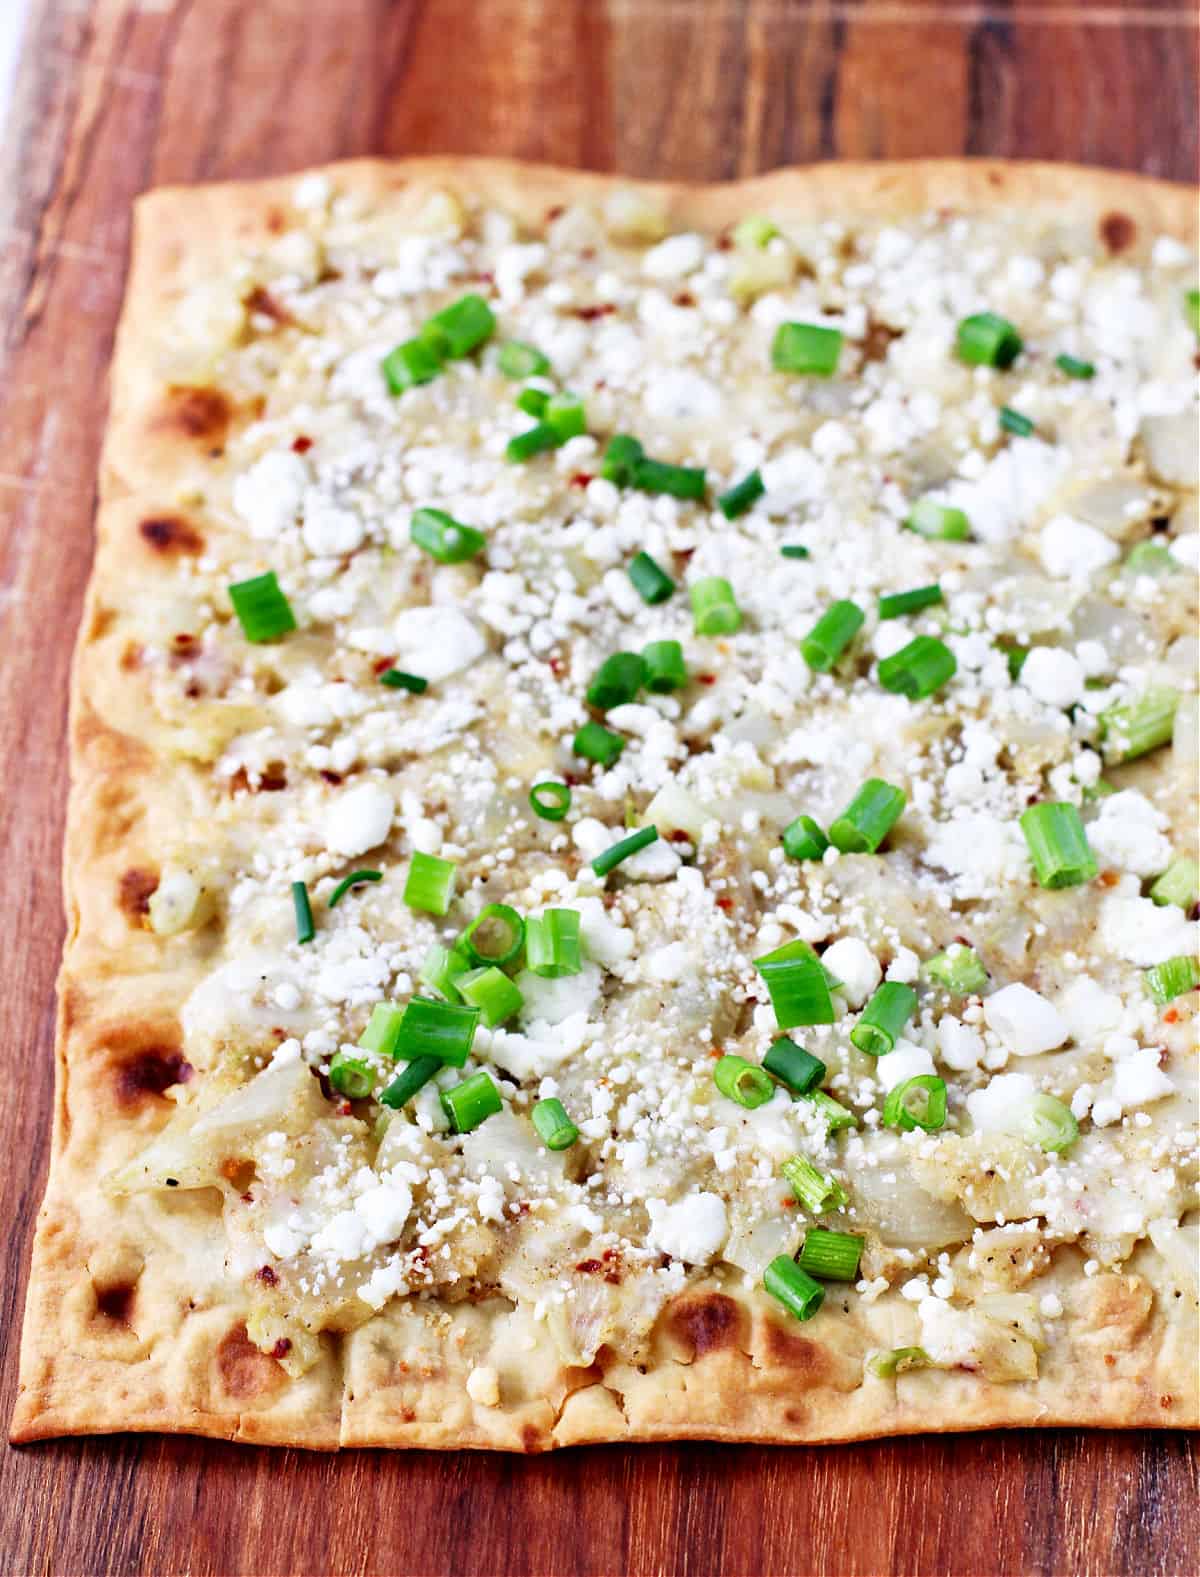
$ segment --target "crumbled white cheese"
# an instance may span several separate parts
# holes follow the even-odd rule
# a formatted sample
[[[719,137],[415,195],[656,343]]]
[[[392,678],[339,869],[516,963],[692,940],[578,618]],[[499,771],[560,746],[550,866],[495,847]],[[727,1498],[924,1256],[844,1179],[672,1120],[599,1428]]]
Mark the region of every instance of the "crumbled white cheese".
[[[984,1016],[988,1025],[1014,1054],[1020,1056],[1035,1055],[1058,1048],[1069,1038],[1070,1028],[1052,1002],[1018,981],[989,995],[984,1002]]]

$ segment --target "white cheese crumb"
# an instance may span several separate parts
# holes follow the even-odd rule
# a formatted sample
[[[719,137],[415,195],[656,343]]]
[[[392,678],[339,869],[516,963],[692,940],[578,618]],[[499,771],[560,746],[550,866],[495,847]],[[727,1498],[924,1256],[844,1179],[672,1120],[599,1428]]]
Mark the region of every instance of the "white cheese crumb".
[[[1066,515],[1052,517],[1042,530],[1039,541],[1040,555],[1047,573],[1056,578],[1085,579],[1098,569],[1117,560],[1120,552],[1118,545],[1102,532]]]
[[[649,1243],[661,1252],[689,1264],[708,1264],[715,1258],[728,1237],[728,1217],[725,1202],[718,1195],[706,1192],[695,1192],[672,1204],[659,1199],[647,1200],[647,1209],[650,1216]]]
[[[346,856],[362,854],[384,842],[389,833],[394,814],[394,802],[386,789],[374,782],[366,782],[340,792],[326,811],[324,825],[325,844],[331,852]]]
[[[499,1405],[500,1399],[499,1378],[496,1370],[490,1366],[480,1365],[472,1368],[466,1380],[466,1390],[472,1400],[482,1406],[495,1407]]]
[[[1046,646],[1035,646],[1028,654],[1020,674],[1020,683],[1038,699],[1053,707],[1066,708],[1078,702],[1084,694],[1085,673],[1081,664],[1075,656],[1063,649]]]
[[[1088,840],[1095,854],[1106,864],[1142,877],[1154,876],[1170,863],[1172,851],[1171,841],[1164,834],[1167,820],[1144,795],[1135,790],[1123,790],[1104,799],[1098,818],[1088,826]]]
[[[861,1008],[882,979],[882,971],[878,961],[869,948],[859,938],[847,937],[834,942],[823,955],[822,964],[842,982],[842,992],[851,1008]]]
[[[1048,1000],[1021,983],[1014,983],[986,997],[984,1004],[984,1020],[1016,1056],[1036,1055],[1059,1047],[1069,1038],[1069,1027],[1057,1010]]]

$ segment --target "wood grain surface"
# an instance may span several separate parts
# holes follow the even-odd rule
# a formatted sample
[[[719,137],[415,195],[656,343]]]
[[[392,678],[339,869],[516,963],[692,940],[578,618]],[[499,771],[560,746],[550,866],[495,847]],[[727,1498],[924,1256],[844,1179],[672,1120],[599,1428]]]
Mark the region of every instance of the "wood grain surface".
[[[49,1128],[54,976],[62,933],[58,873],[64,781],[64,713],[70,646],[86,576],[107,363],[122,289],[130,198],[151,183],[277,172],[352,153],[489,152],[679,178],[730,178],[789,161],[966,153],[1065,158],[1194,180],[1197,155],[1197,12],[1168,4],[805,4],[792,0],[71,0],[34,0],[0,170],[0,744],[5,770],[0,862],[3,963],[0,994],[7,1075],[0,1103],[3,1377],[0,1414],[10,1414],[29,1237],[44,1178]],[[1182,1436],[1051,1433],[972,1436],[792,1451],[700,1446],[573,1451],[542,1458],[363,1453],[331,1459],[154,1437],[52,1443],[0,1455],[0,1569],[4,1574],[577,1573],[1194,1573],[1199,1567],[1193,1444]]]

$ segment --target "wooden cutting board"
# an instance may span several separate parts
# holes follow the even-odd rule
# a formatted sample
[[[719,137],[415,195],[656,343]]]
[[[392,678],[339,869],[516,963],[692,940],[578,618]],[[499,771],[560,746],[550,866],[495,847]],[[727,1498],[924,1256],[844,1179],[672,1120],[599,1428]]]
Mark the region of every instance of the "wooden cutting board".
[[[0,168],[0,755],[5,765],[0,888],[3,946],[0,1010],[7,1075],[0,1107],[4,1362],[0,1414],[11,1413],[29,1237],[44,1178],[49,1127],[54,977],[62,929],[57,879],[65,773],[63,734],[69,652],[86,574],[106,368],[122,290],[130,199],[152,183],[278,172],[353,153],[488,152],[678,178],[721,178],[818,158],[980,154],[1071,158],[1189,180],[1197,173],[1196,12],[1163,4],[808,4],[779,0],[141,0],[30,0],[30,24]],[[700,1445],[576,1451],[525,1460],[463,1454],[311,1456],[157,1437],[51,1443],[0,1456],[0,1574],[580,1573],[1184,1573],[1198,1570],[1195,1455],[1186,1437],[1048,1431],[785,1451]],[[1,28],[15,0],[0,0]]]

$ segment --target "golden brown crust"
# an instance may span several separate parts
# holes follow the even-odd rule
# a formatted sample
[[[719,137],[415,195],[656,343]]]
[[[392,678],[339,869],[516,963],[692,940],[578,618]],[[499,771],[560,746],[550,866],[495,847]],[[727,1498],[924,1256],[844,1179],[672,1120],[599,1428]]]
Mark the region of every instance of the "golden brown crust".
[[[817,1441],[1018,1424],[1196,1425],[1192,1330],[1137,1275],[1078,1277],[1065,1316],[1074,1340],[1045,1354],[1039,1380],[998,1385],[971,1374],[928,1371],[864,1380],[865,1354],[886,1341],[865,1310],[851,1319],[832,1306],[809,1325],[786,1327],[759,1294],[734,1296],[718,1282],[690,1289],[663,1313],[647,1364],[565,1368],[534,1327],[517,1366],[506,1370],[508,1304],[392,1306],[351,1335],[324,1338],[320,1362],[296,1381],[246,1338],[244,1291],[222,1268],[225,1248],[218,1209],[203,1193],[112,1204],[97,1180],[160,1128],[171,1108],[166,1091],[192,1074],[181,1052],[178,1009],[204,970],[203,942],[154,938],[144,927],[163,822],[206,804],[201,773],[139,737],[133,610],[167,568],[223,529],[203,511],[203,481],[233,429],[254,418],[195,368],[163,357],[163,325],[183,294],[287,226],[295,178],[270,181],[159,190],[139,201],[130,281],[115,354],[93,573],[76,652],[70,716],[72,771],[64,868],[67,935],[60,981],[52,1168],[35,1238],[13,1439],[124,1429],[161,1429],[289,1445],[487,1446],[526,1451],[593,1441],[690,1438]],[[709,188],[647,183],[671,225],[717,229],[756,209],[814,218],[908,215],[930,209],[1038,209],[1108,253],[1137,258],[1160,232],[1194,240],[1198,213],[1192,189],[1142,178],[1048,164],[932,161],[898,165],[825,165]],[[433,187],[501,207],[532,224],[557,204],[603,195],[613,178],[501,161],[436,159],[330,165],[337,190],[413,213]],[[500,1368],[500,1407],[472,1403],[464,1382],[474,1362]]]

